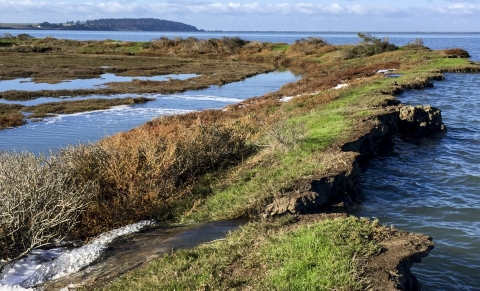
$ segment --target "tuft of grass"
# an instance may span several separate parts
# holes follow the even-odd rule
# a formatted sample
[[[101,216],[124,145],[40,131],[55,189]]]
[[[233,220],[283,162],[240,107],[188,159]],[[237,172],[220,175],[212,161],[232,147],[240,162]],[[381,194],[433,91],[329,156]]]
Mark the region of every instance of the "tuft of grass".
[[[273,51],[278,52],[283,52],[283,53],[287,51],[289,49],[290,45],[288,44],[277,44],[272,47],[272,49]]]

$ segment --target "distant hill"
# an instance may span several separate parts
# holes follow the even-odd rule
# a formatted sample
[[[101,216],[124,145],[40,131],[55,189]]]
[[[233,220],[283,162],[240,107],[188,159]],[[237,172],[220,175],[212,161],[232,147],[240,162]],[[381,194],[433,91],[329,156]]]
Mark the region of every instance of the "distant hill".
[[[194,26],[179,22],[149,18],[117,18],[115,19],[104,19],[81,21],[75,21],[77,22],[70,21],[65,24],[58,24],[46,22],[41,23],[34,29],[75,30],[95,30],[118,31],[182,31],[191,32],[200,31]]]

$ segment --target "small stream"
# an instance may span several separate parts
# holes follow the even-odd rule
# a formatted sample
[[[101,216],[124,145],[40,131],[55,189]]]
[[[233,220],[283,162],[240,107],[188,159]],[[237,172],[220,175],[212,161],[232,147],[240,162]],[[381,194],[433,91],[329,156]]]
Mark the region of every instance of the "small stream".
[[[159,258],[178,249],[185,249],[192,248],[201,244],[206,243],[225,238],[228,233],[235,230],[247,221],[234,220],[232,221],[219,221],[196,225],[177,227],[160,227],[137,233],[132,234],[115,240],[102,255],[101,259],[78,272],[68,276],[63,277],[48,283],[47,286],[51,287],[56,290],[67,286],[78,285],[93,285],[110,280],[155,259]]]
[[[47,250],[36,250],[12,266],[7,267],[0,276],[0,290],[18,290],[34,288],[40,286],[45,286],[49,289],[59,290],[66,287],[81,286],[90,286],[110,280],[144,264],[179,249],[192,248],[201,244],[224,238],[229,232],[233,231],[246,222],[242,220],[233,220],[231,221],[219,221],[195,225],[179,226],[155,226],[153,222],[145,221],[107,232],[100,235],[88,244],[74,249],[63,247]]]

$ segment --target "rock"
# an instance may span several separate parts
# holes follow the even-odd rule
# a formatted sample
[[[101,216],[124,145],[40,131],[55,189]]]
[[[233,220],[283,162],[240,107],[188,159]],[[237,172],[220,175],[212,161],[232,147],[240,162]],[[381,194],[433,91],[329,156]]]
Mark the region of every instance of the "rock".
[[[399,120],[398,125],[399,133],[404,134],[416,136],[424,136],[445,131],[446,127],[442,121],[441,110],[437,108],[428,105],[424,106],[417,106],[405,105],[399,109]]]

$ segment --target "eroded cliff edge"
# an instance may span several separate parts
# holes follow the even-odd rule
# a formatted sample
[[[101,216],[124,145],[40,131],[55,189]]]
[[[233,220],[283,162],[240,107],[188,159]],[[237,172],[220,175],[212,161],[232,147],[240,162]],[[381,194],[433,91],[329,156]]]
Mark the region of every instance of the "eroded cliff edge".
[[[312,214],[327,211],[339,205],[343,205],[348,213],[348,208],[362,201],[362,195],[358,187],[358,181],[361,170],[361,166],[385,147],[392,143],[392,138],[397,134],[406,135],[421,138],[433,134],[440,134],[447,130],[442,121],[440,109],[429,106],[414,106],[397,104],[393,106],[387,106],[382,111],[375,114],[358,120],[355,124],[357,134],[348,141],[334,149],[337,162],[334,168],[329,170],[323,177],[313,180],[299,180],[295,189],[271,200],[263,213],[263,217],[280,216],[286,214]],[[421,290],[421,285],[410,270],[414,263],[418,263],[435,247],[431,237],[423,234],[415,234],[391,228],[391,233],[388,238],[381,242],[382,252],[376,256],[371,257],[367,262],[364,277],[374,286],[372,290]]]

